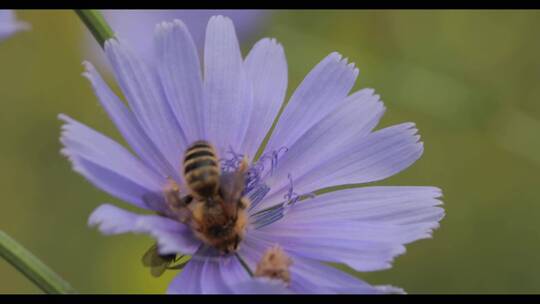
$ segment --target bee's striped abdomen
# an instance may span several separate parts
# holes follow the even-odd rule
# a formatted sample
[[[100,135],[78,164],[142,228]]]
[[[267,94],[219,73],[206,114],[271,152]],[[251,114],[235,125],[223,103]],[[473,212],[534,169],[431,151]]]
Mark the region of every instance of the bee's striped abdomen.
[[[189,188],[195,195],[204,198],[210,197],[218,191],[220,170],[219,163],[215,149],[211,144],[205,141],[197,141],[190,146],[186,151],[184,158],[184,177]]]

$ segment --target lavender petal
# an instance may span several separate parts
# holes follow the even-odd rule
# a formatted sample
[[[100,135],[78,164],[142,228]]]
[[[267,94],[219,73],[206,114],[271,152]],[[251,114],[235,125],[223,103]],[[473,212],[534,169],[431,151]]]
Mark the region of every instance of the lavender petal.
[[[254,157],[265,136],[269,130],[283,102],[285,95],[288,81],[287,72],[287,64],[283,48],[280,44],[273,39],[265,38],[256,43],[245,59],[245,67],[248,79],[253,83],[253,108],[248,130],[243,145],[245,152],[250,159]]]
[[[353,64],[348,64],[346,59],[342,59],[341,55],[337,53],[332,53],[321,61],[306,77],[293,94],[279,119],[266,147],[264,151],[272,151],[277,150],[284,146],[289,147],[293,145],[302,135],[325,116],[341,106],[352,87],[358,74],[358,71]]]
[[[343,220],[329,221],[323,220],[319,221],[315,220],[308,222],[292,222],[285,219],[250,233],[250,237],[270,245],[274,243],[280,244],[284,249],[299,256],[329,262],[344,263],[359,271],[372,271],[390,268],[392,262],[395,257],[406,252],[403,245],[419,239],[431,237],[431,231],[435,228],[433,223],[422,223],[407,225],[399,225],[383,223]]]
[[[96,209],[91,215],[88,222],[90,226],[97,226],[101,232],[108,235],[115,234],[121,234],[130,232],[135,233],[142,233],[149,234],[157,240],[160,254],[171,254],[176,253],[193,254],[201,244],[192,234],[188,227],[178,222],[162,216],[154,215],[138,215],[109,204],[103,204]]]
[[[385,223],[395,225],[405,225],[419,223],[433,223],[434,228],[444,215],[444,210],[438,206],[442,204],[440,200],[441,190],[434,187],[390,187],[366,187],[342,190],[319,195],[313,199],[294,205],[284,221],[298,223],[319,221],[330,221],[349,220],[369,222]]]
[[[235,257],[222,257],[218,259],[211,257],[202,258],[198,257],[192,259],[180,274],[173,280],[169,286],[167,293],[178,294],[193,294],[197,293],[208,294],[226,294],[235,293],[236,288],[242,288],[243,286],[237,287],[236,284],[240,282],[244,282],[250,279],[249,275]]]
[[[152,142],[137,120],[132,113],[109,87],[90,62],[84,62],[86,72],[83,74],[90,82],[98,99],[110,118],[128,143],[145,163],[151,168],[155,169],[163,176],[177,176],[177,171],[168,162],[164,156]]]
[[[337,269],[309,259],[295,257],[293,267],[291,267],[292,279],[290,288],[297,293],[311,293],[336,294],[372,294],[395,293],[403,293],[402,289],[390,286],[373,286],[359,279]]]
[[[26,30],[30,29],[30,25],[26,22],[18,21],[13,10],[0,10],[0,41],[5,39],[20,31]]]
[[[370,89],[363,89],[347,97],[342,106],[331,113],[315,125],[288,149],[279,160],[276,167],[272,173],[265,181],[272,190],[269,195],[280,191],[289,186],[287,176],[292,173],[295,185],[307,174],[318,166],[330,160],[336,156],[349,152],[353,144],[360,141],[371,132],[378,123],[384,112],[385,108],[378,95],[374,95],[374,91]]]
[[[128,151],[116,142],[84,125],[64,115],[59,115],[60,119],[66,122],[63,126],[61,141],[64,146],[61,152],[71,160],[74,170],[82,175],[97,187],[120,199],[131,203],[139,207],[147,209],[148,207],[142,199],[143,195],[149,192],[161,192],[161,185],[165,182],[164,178],[158,175],[137,159]]]
[[[414,123],[404,123],[379,130],[350,143],[337,154],[325,161],[318,162],[317,166],[307,172],[292,172],[300,177],[294,177],[294,191],[301,193],[311,192],[328,187],[349,184],[358,184],[372,182],[387,178],[402,171],[414,163],[422,155],[423,145],[419,140],[420,136],[416,134],[418,130],[414,127]],[[283,188],[266,198],[265,204],[273,204],[280,201],[288,188]]]
[[[202,107],[203,89],[202,72],[197,49],[189,32],[183,22],[178,19],[173,22],[163,22],[156,27],[155,35],[156,51],[156,59],[161,82],[163,85],[164,91],[171,108],[175,115],[178,122],[185,133],[187,142],[191,143],[204,137],[204,131]]]
[[[204,118],[207,138],[217,147],[220,157],[225,157],[227,151],[231,148],[237,153],[246,153],[240,149],[246,133],[253,105],[251,82],[248,81],[234,27],[230,19],[222,16],[215,16],[210,19],[207,28],[204,55]]]
[[[111,38],[105,44],[105,51],[114,69],[116,78],[135,116],[143,128],[167,159],[173,168],[180,168],[181,154],[187,146],[184,133],[175,118],[163,92],[155,71],[148,67],[132,53],[131,49],[123,43]]]

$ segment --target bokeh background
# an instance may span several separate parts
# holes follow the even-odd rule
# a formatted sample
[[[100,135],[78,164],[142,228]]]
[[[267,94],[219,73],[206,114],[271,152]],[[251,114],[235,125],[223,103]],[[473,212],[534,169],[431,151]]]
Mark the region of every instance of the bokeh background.
[[[316,63],[332,51],[338,51],[357,64],[361,72],[355,88],[374,87],[385,101],[387,112],[380,127],[407,121],[416,122],[425,144],[424,156],[409,169],[379,184],[390,185],[433,185],[443,189],[446,214],[433,238],[407,245],[407,253],[397,258],[392,269],[380,272],[356,274],[371,283],[400,286],[410,293],[539,293],[540,289],[540,68],[540,11],[428,11],[370,11],[339,10],[293,11],[274,11],[243,45],[244,55],[256,39],[268,36],[275,37],[284,45],[290,72],[289,94]],[[142,254],[153,242],[149,237],[138,235],[103,236],[87,226],[88,214],[103,201],[126,206],[96,189],[71,170],[69,163],[60,154],[58,113],[66,113],[115,138],[119,137],[84,78],[81,60],[89,58],[86,30],[72,11],[17,11],[17,17],[32,24],[32,31],[19,33],[0,44],[0,228],[19,241],[83,293],[162,293],[175,273],[171,271],[160,278],[153,278],[140,262]],[[41,293],[38,289],[4,261],[0,261],[0,293]]]

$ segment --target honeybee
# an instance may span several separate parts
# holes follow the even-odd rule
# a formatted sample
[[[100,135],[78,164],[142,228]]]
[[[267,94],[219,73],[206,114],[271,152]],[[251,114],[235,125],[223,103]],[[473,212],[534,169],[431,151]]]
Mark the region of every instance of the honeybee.
[[[240,242],[243,238],[248,220],[247,209],[250,204],[249,199],[243,195],[245,184],[245,174],[248,168],[247,158],[244,158],[236,171],[222,173],[215,148],[208,141],[196,141],[186,150],[183,160],[183,174],[189,194],[181,197],[179,186],[170,179],[164,190],[165,201],[174,215],[181,221],[189,225],[196,236],[206,244],[214,247],[222,254],[227,254],[236,251]]]
[[[177,262],[183,257],[182,255],[178,257],[176,254],[164,255],[160,255],[157,248],[157,244],[152,245],[142,257],[142,262],[144,266],[149,267],[151,272],[152,276],[157,277],[161,276],[167,269],[182,269],[187,263],[187,261],[183,262],[173,265],[172,264]]]

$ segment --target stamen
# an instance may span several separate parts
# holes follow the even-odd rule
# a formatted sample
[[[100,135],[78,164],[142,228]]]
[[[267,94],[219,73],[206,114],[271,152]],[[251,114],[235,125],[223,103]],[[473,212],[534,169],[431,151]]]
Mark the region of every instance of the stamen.
[[[270,189],[267,185],[260,183],[262,184],[259,184],[250,191],[247,195],[251,202],[251,204],[248,210],[249,211],[253,210],[263,199],[270,190]]]
[[[268,225],[284,217],[290,208],[299,201],[308,198],[314,198],[316,194],[312,193],[297,194],[294,190],[293,179],[291,174],[288,174],[289,184],[289,188],[284,196],[284,202],[280,203],[251,215],[252,223],[256,229],[258,229]]]
[[[284,217],[284,208],[283,204],[279,204],[269,208],[263,210],[251,215],[252,223],[254,225],[255,229],[259,229],[272,223]]]
[[[287,192],[284,197],[286,201],[284,204],[287,204],[287,202],[295,201],[298,195],[293,191],[293,182],[292,175],[289,173],[287,177],[288,177],[289,181],[289,188]]]
[[[266,153],[261,156],[257,162],[257,164],[260,164],[261,168],[261,175],[264,168],[264,162],[266,161],[270,161],[270,175],[273,175],[279,159],[284,153],[288,151],[288,147],[282,147],[277,150],[271,151]]]
[[[283,203],[284,209],[284,213],[286,213],[289,209],[291,207],[299,201],[308,198],[313,198],[317,195],[311,192],[309,193],[299,194],[293,191],[294,188],[292,176],[289,172],[288,176],[289,182],[289,188],[287,192],[284,196],[285,202]]]
[[[288,150],[285,146],[275,151],[268,152],[262,155],[257,162],[250,166],[246,173],[246,185],[244,193],[251,197],[252,196],[258,198],[256,202],[260,202],[266,193],[269,191],[267,186],[261,184],[262,177],[266,174],[265,169],[266,169],[265,164],[268,160],[270,164],[269,171],[272,175],[278,163],[278,159]],[[242,154],[236,153],[230,146],[226,153],[231,157],[220,159],[222,170],[226,172],[231,172],[235,171],[240,167],[245,156]],[[254,200],[252,198],[252,207],[257,204],[253,204]],[[264,195],[260,194],[264,193]]]
[[[243,194],[250,198],[251,204],[248,211],[254,210],[262,201],[269,192],[271,188],[262,182],[264,176],[268,174],[272,175],[277,167],[279,159],[289,150],[286,146],[266,153],[260,157],[258,161],[250,166],[246,173],[246,185]],[[270,224],[282,218],[291,206],[301,200],[308,198],[312,198],[316,195],[312,193],[299,194],[294,191],[293,179],[291,174],[288,174],[289,183],[289,187],[284,197],[284,202],[263,210],[251,215],[251,223],[257,228],[261,228]],[[244,155],[236,152],[230,147],[226,154],[231,156],[221,160],[223,171],[227,172],[236,171],[239,167],[244,159]]]
[[[232,172],[236,170],[240,165],[244,156],[244,155],[235,152],[232,148],[233,147],[229,147],[226,153],[231,155],[231,158],[223,158],[220,160],[221,164],[222,170],[226,172]]]

